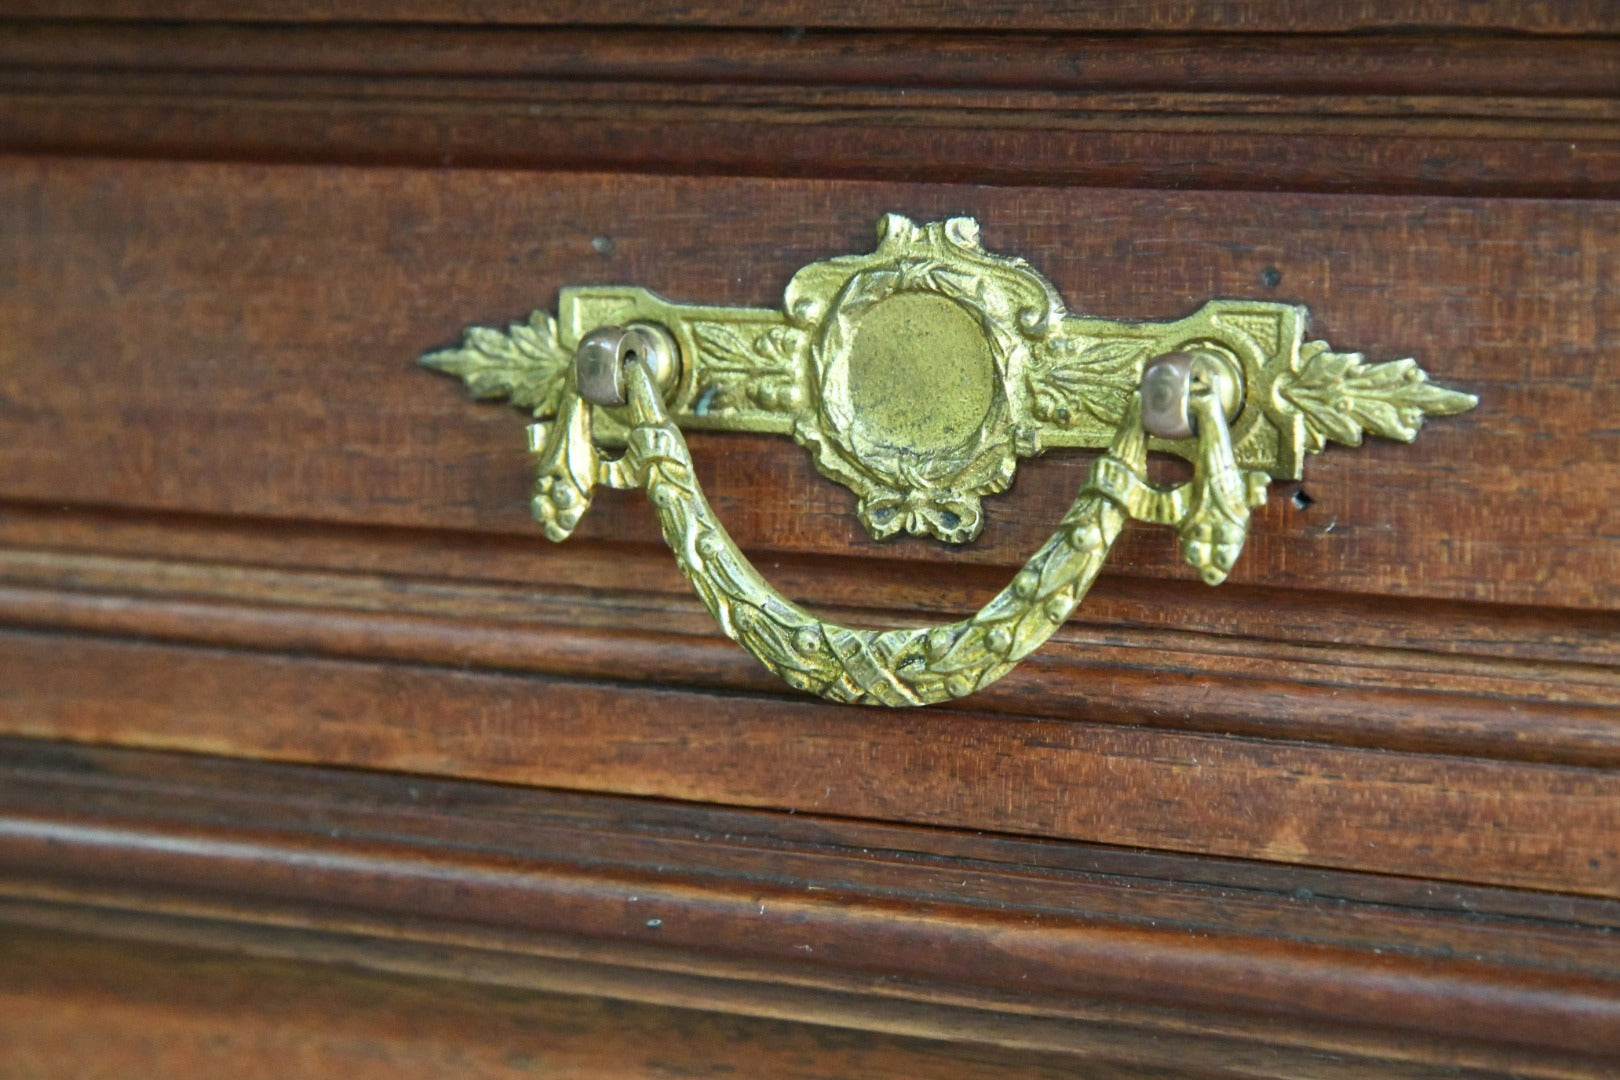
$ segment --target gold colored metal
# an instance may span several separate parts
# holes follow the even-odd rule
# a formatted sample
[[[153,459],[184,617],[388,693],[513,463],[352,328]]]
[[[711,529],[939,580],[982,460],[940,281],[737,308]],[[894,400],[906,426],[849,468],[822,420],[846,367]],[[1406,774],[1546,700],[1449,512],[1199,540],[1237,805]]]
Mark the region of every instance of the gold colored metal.
[[[812,263],[792,277],[782,310],[677,305],[634,286],[564,288],[557,320],[542,311],[505,330],[470,328],[461,347],[430,354],[422,362],[462,377],[477,398],[507,398],[544,420],[561,415],[579,341],[592,329],[641,322],[668,327],[684,363],[667,405],[681,429],[791,434],[811,450],[820,471],[856,492],[858,518],[877,539],[905,532],[957,543],[974,539],[982,527],[981,497],[1009,487],[1019,458],[1054,448],[1108,446],[1149,359],[1178,352],[1219,356],[1240,376],[1245,390],[1242,411],[1231,427],[1238,466],[1298,480],[1304,457],[1332,440],[1358,445],[1364,431],[1410,441],[1426,416],[1451,414],[1473,407],[1473,397],[1433,385],[1410,359],[1375,365],[1303,338],[1308,315],[1302,307],[1257,301],[1214,300],[1181,320],[1135,323],[1069,315],[1050,284],[1020,259],[985,253],[972,218],[920,225],[893,213],[881,219],[877,251]],[[622,412],[594,406],[595,430],[605,445],[622,445],[627,433]],[[1148,448],[1193,459],[1194,441],[1152,438]]]
[[[999,677],[1047,638],[1080,601],[1128,516],[1177,528],[1184,556],[1210,585],[1223,581],[1242,549],[1250,514],[1272,477],[1299,478],[1303,458],[1333,440],[1357,446],[1366,432],[1411,441],[1427,416],[1465,412],[1477,399],[1432,384],[1411,359],[1375,364],[1304,339],[1304,308],[1252,301],[1214,301],[1179,321],[1128,323],[1068,315],[1050,284],[1021,260],[983,252],[971,218],[921,225],[892,213],[881,221],[876,252],[813,263],[793,276],[782,311],[677,305],[632,286],[564,289],[556,321],[542,311],[504,331],[472,327],[461,347],[422,357],[424,364],[463,377],[475,398],[507,398],[535,413],[529,439],[540,464],[533,511],[552,540],[566,539],[588,508],[596,485],[646,488],[676,559],[724,631],[794,686],[840,701],[898,705],[937,702],[972,692]],[[931,629],[864,631],[824,623],[777,594],[742,556],[713,515],[694,477],[682,428],[790,433],[811,451],[820,470],[858,494],[857,516],[878,539],[904,531],[956,543],[971,540],[982,528],[981,497],[1009,486],[1018,459],[1055,446],[1107,447],[1057,531],[1001,594],[972,619]],[[1194,478],[1179,487],[1159,488],[1146,479],[1146,452],[1161,449],[1193,461]],[[626,450],[616,461],[601,457],[609,446]]]

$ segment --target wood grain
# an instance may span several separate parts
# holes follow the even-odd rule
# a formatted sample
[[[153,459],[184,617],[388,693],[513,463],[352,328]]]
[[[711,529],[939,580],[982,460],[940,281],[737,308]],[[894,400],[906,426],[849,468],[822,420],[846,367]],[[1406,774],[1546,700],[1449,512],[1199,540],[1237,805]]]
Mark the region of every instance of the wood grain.
[[[1464,35],[1171,35],[1142,37],[887,33],[784,34],[763,31],[204,24],[9,23],[0,23],[0,138],[12,151],[220,159],[903,179],[936,181],[1580,197],[1613,196],[1620,174],[1615,51],[1605,41]]]
[[[1515,99],[1535,99],[1545,117],[1602,117],[1620,88],[1620,56],[1607,40],[1471,34],[1158,34],[1137,36],[1038,33],[819,31],[799,34],[737,29],[616,29],[571,26],[457,25],[220,23],[106,24],[81,21],[0,20],[0,62],[16,70],[313,76],[575,80],[582,94],[595,82],[717,86],[792,86],[808,95],[817,87],[892,89],[906,83],[914,95],[950,89],[1139,93],[1223,94],[1233,108],[1242,108],[1242,95],[1268,95],[1265,111],[1286,114],[1294,98],[1349,111],[1379,98],[1447,103],[1453,117],[1498,113]]]
[[[1612,121],[1574,123],[1418,118],[1209,115],[1164,118],[1186,100],[1089,100],[1007,113],[975,114],[976,94],[929,101],[868,100],[835,91],[808,109],[797,92],[772,95],[782,102],[648,102],[622,87],[584,102],[576,85],[463,86],[464,93],[418,101],[407,86],[387,98],[338,84],[291,88],[238,81],[200,96],[189,79],[90,76],[1,80],[0,137],[12,152],[203,160],[628,172],[1000,184],[1569,198],[1613,198],[1620,159]],[[1400,112],[1418,104],[1402,99],[1382,106]]]
[[[1281,587],[1596,608],[1613,605],[1620,576],[1620,530],[1608,492],[1620,478],[1620,437],[1605,419],[1620,408],[1606,337],[1613,315],[1613,212],[1603,204],[1132,193],[554,175],[200,166],[13,159],[3,173],[10,274],[0,282],[0,349],[17,360],[0,371],[0,497],[213,514],[531,535],[520,418],[507,409],[467,404],[452,384],[412,367],[416,354],[457,337],[463,324],[519,318],[565,283],[631,280],[680,298],[771,305],[791,269],[820,256],[865,247],[871,220],[884,209],[980,215],[990,247],[1027,254],[1079,308],[1125,317],[1175,316],[1212,295],[1254,295],[1307,302],[1327,339],[1379,358],[1417,353],[1438,378],[1482,395],[1476,412],[1433,425],[1413,447],[1380,443],[1313,459],[1305,485],[1316,502],[1303,512],[1281,497],[1263,511],[1235,580]],[[1082,455],[1055,456],[1023,466],[1015,494],[992,501],[986,537],[962,553],[917,543],[876,546],[858,530],[847,493],[817,478],[802,452],[782,439],[704,436],[697,447],[700,470],[727,525],[749,550],[1014,564],[1045,538],[1086,468]],[[584,526],[589,538],[642,543],[654,535],[651,512],[630,496],[603,500]],[[1129,573],[1178,574],[1168,533],[1136,529],[1112,564]],[[596,236],[614,238],[609,257],[592,250]],[[1258,282],[1268,266],[1282,275],[1274,290]]]
[[[1410,1035],[1352,1035],[1290,1030],[1274,1019],[1264,1027],[1231,1022],[1219,1029],[1158,1010],[1145,1022],[1116,1007],[1109,1016],[1037,1015],[963,1006],[959,999],[913,1001],[874,997],[860,989],[831,990],[795,982],[772,985],[762,981],[623,967],[457,945],[391,940],[354,933],[334,934],[277,926],[248,926],[199,917],[175,918],[101,906],[0,900],[0,915],[28,931],[155,944],[158,963],[206,949],[215,964],[240,956],[293,961],[318,978],[333,964],[420,980],[527,991],[714,1013],[926,1040],[942,1051],[979,1051],[1005,1069],[1033,1057],[1058,1056],[1067,1070],[1108,1077],[1249,1077],[1268,1080],[1481,1080],[1506,1076],[1580,1080],[1603,1076],[1608,1063],[1594,1055],[1456,1047]],[[340,1013],[327,1019],[342,1026],[349,1018]]]
[[[861,1076],[963,1078],[1071,1076],[1076,1063],[1062,1055],[1030,1053],[624,1003],[212,954],[198,950],[120,945],[60,935],[0,930],[0,1078],[20,1080],[49,1076],[130,1076],[267,1078],[327,1075],[372,1080],[556,1077],[560,1080],[622,1080],[676,1076],[797,1077],[814,1080]],[[1172,1076],[1156,1069],[1103,1063],[1085,1064],[1087,1074],[1115,1080]]]
[[[396,529],[11,502],[0,504],[0,546],[5,547],[7,584],[192,599],[249,591],[254,601],[297,602],[299,590],[250,585],[256,572],[323,575],[327,601],[373,607],[386,601],[358,599],[397,578],[406,596],[427,589],[496,589],[536,604],[628,605],[641,616],[668,603],[690,599],[690,588],[659,545],[574,541],[563,546],[542,542],[533,534]],[[1414,667],[1444,664],[1447,658],[1560,663],[1569,682],[1611,681],[1620,656],[1620,626],[1614,613],[1247,587],[1190,590],[1174,577],[1105,574],[1070,623],[1119,630],[1185,631],[1238,650],[1263,642],[1316,646],[1318,659],[1330,662],[1332,646],[1383,647],[1411,654]],[[1006,583],[1002,567],[958,563],[944,576],[923,560],[874,558],[773,554],[768,569],[787,594],[803,603],[929,617],[973,611]],[[434,610],[451,613],[459,609],[439,603]]]
[[[1549,34],[1614,33],[1618,25],[1612,7],[1601,0],[1484,0],[1461,6],[1444,0],[1214,0],[1129,0],[1119,3],[1095,3],[1083,0],[1049,3],[1027,0],[934,0],[874,3],[869,0],[798,0],[764,6],[742,0],[686,0],[675,4],[635,0],[608,6],[586,0],[549,0],[544,5],[510,0],[353,0],[337,6],[325,0],[267,3],[262,0],[236,0],[228,5],[199,0],[17,0],[9,6],[13,15],[102,19],[337,22],[367,20],[375,21],[524,24],[769,26],[789,30],[822,26],[1125,31],[1239,31],[1287,33],[1381,29],[1461,29]]]
[[[1612,771],[1345,748],[939,709],[886,712],[807,701],[425,667],[232,652],[18,631],[0,634],[0,730],[32,736],[330,764],[951,827],[1607,896],[1620,895],[1620,776]]]
[[[1410,1067],[1497,1068],[1537,1076],[1592,1076],[1620,1050],[1614,904],[951,833],[394,777],[26,744],[7,741],[0,814],[0,918],[128,936],[206,942],[216,949],[326,958],[372,967],[552,989],[571,958],[578,983],[633,1000],[700,1004],[754,982],[754,1015],[783,1007],[793,986],[867,997],[868,1019],[844,1013],[838,1026],[880,1029],[902,1023],[941,1039],[953,1034],[900,1004],[982,1010],[963,1036],[1011,1047],[1126,1052],[1132,1063],[1224,1064],[1240,1075],[1361,1076],[1354,1059],[1376,1055]],[[1327,1055],[1305,1070],[1287,1051]],[[1254,1046],[1269,1040],[1283,1056],[1255,1057]],[[622,968],[617,990],[603,983],[609,965]],[[318,935],[300,947],[286,932]]]
[[[620,3],[22,0],[0,22],[0,337],[0,1075],[797,1076],[1597,1080],[1620,1061],[1620,406],[1614,344],[1620,321],[1620,18],[1599,0],[1518,3],[1248,2]],[[715,633],[632,494],[604,494],[576,542],[546,546],[529,520],[521,414],[474,403],[412,362],[466,326],[521,318],[569,283],[636,282],[682,300],[773,306],[798,265],[868,247],[876,217],[979,215],[990,248],[1030,258],[1082,312],[1172,318],[1217,295],[1308,303],[1324,338],[1377,360],[1415,354],[1437,380],[1481,395],[1478,411],[1431,425],[1415,445],[1335,449],[1274,490],[1231,586],[1195,585],[1164,530],[1132,529],[1083,613],[1011,679],[956,707],[897,713],[830,707],[789,695]],[[974,609],[1052,529],[1089,463],[1083,453],[1029,461],[972,549],[866,540],[847,496],[786,439],[698,436],[699,469],[724,521],[789,595],[851,622],[912,624]]]
[[[1328,742],[1341,745],[1610,767],[1620,764],[1620,679],[1612,671],[1613,618],[1538,627],[1527,640],[1506,635],[1502,609],[1469,605],[1434,613],[1408,606],[1376,611],[1321,596],[1294,598],[1294,609],[1230,588],[1192,606],[1172,587],[1123,583],[1098,597],[1004,685],[973,697],[974,711]],[[409,576],[396,558],[389,576],[0,549],[0,620],[12,625],[256,650],[785,694],[773,676],[723,637],[662,552],[570,548],[567,584],[555,581],[557,561],[543,558],[529,580],[481,583],[446,580],[446,541],[434,541],[430,575]],[[837,595],[814,597],[819,609],[847,624],[887,625],[915,619],[919,602],[947,606],[951,599],[902,564],[855,565],[839,576]],[[1570,658],[1561,643],[1585,628],[1588,652]],[[822,564],[776,574],[792,585],[829,568]],[[297,559],[284,532],[274,557]],[[1234,639],[1260,613],[1267,622]]]

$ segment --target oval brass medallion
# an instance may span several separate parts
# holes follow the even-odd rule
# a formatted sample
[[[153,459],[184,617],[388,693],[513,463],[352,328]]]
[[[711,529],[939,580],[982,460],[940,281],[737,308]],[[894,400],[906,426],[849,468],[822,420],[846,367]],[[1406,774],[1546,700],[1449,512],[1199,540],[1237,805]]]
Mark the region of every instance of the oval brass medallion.
[[[557,318],[541,311],[507,329],[470,328],[463,347],[433,353],[424,362],[465,378],[476,397],[508,397],[536,414],[537,452],[560,441],[576,348],[594,329],[652,323],[668,328],[687,367],[665,403],[682,428],[790,434],[812,454],[817,470],[856,493],[856,516],[876,540],[904,533],[960,544],[980,534],[983,498],[1009,488],[1019,459],[1057,448],[1110,446],[1149,361],[1173,352],[1206,354],[1224,360],[1245,392],[1242,410],[1230,427],[1231,452],[1238,468],[1298,479],[1305,456],[1334,441],[1357,445],[1367,433],[1411,440],[1426,416],[1457,413],[1473,406],[1473,397],[1434,386],[1411,359],[1375,364],[1306,339],[1306,309],[1267,301],[1219,300],[1177,320],[1129,322],[1069,314],[1051,284],[1021,259],[985,252],[971,218],[921,224],[894,213],[880,220],[876,251],[837,256],[805,265],[788,281],[781,310],[675,304],[632,285],[564,288]],[[583,404],[602,447],[621,449],[630,429],[623,407]],[[1160,438],[1150,447],[1194,460],[1196,440]],[[1154,521],[1186,518],[1187,507],[1167,502],[1150,516]]]
[[[1459,413],[1477,404],[1473,396],[1433,385],[1410,358],[1375,365],[1304,337],[1305,309],[1262,301],[1216,301],[1173,323],[1127,323],[1068,315],[1050,285],[1023,261],[985,253],[970,218],[921,225],[891,213],[882,222],[877,252],[813,262],[792,277],[780,312],[674,304],[630,286],[563,290],[558,320],[540,311],[508,332],[470,328],[464,347],[423,357],[428,365],[462,376],[477,397],[505,396],[535,412],[529,442],[539,464],[532,508],[553,541],[573,533],[599,485],[645,488],[675,559],[722,630],[792,685],[841,702],[913,705],[958,698],[999,678],[1063,624],[1090,586],[1128,518],[1175,527],[1185,559],[1212,585],[1232,569],[1271,476],[1299,477],[1301,458],[1334,440],[1355,445],[1369,432],[1411,441],[1427,416]],[[1106,445],[1055,532],[999,595],[973,617],[937,626],[862,631],[819,619],[770,586],[729,537],[700,488],[680,425],[787,432],[811,451],[818,469],[858,494],[856,514],[878,540],[902,532],[958,543],[980,534],[982,497],[1008,488],[1018,459],[1057,445]],[[1148,437],[1194,462],[1193,479],[1167,488],[1147,477]],[[1162,400],[1142,380],[1163,366],[1171,377]],[[1160,415],[1144,423],[1144,397]]]
[[[942,296],[920,293],[900,293],[880,301],[862,315],[850,351],[848,373],[851,402],[860,436],[879,444],[928,452],[957,448],[978,434],[992,403],[996,371],[989,343],[978,321],[960,305]]]

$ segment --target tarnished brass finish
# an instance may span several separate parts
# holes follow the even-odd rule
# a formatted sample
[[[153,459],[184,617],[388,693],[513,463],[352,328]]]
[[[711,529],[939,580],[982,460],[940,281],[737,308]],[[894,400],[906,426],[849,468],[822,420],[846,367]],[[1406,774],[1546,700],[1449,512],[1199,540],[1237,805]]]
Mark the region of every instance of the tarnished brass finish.
[[[1242,376],[1225,356],[1209,352],[1172,353],[1155,358],[1144,367],[1141,384],[1143,426],[1150,435],[1169,440],[1191,439],[1195,433],[1192,397],[1195,390],[1207,384],[1214,389],[1221,403],[1224,419],[1229,423],[1236,418],[1242,407]]]
[[[647,324],[633,324],[628,327],[600,327],[590,332],[581,341],[575,353],[575,375],[580,394],[592,405],[616,407],[625,405],[624,370],[628,362],[639,359],[645,363],[661,391],[668,394],[679,379],[679,358],[677,348],[669,333],[663,327]]]
[[[1304,339],[1305,309],[1265,302],[1213,301],[1184,319],[1160,323],[1126,323],[1067,315],[1052,287],[1023,261],[984,253],[971,218],[922,225],[888,214],[876,253],[815,262],[794,276],[782,311],[676,305],[632,286],[564,289],[557,320],[540,311],[505,332],[473,327],[461,347],[424,356],[424,364],[463,377],[475,398],[507,398],[535,413],[529,439],[540,464],[533,509],[551,540],[566,539],[590,505],[596,485],[646,488],[677,561],[725,632],[793,685],[839,701],[898,705],[936,702],[966,694],[998,678],[1048,637],[1082,599],[1127,517],[1175,527],[1185,558],[1210,585],[1225,580],[1246,539],[1250,508],[1262,502],[1271,477],[1299,477],[1303,459],[1332,440],[1356,445],[1366,432],[1411,441],[1426,416],[1465,412],[1477,399],[1432,384],[1411,359],[1375,364]],[[971,619],[925,630],[860,631],[822,622],[770,589],[715,520],[693,474],[681,428],[790,433],[811,451],[821,472],[856,491],[858,517],[879,539],[903,531],[962,543],[982,526],[981,497],[1009,486],[1018,459],[1057,445],[1106,447],[1058,530],[998,597]],[[1195,465],[1191,482],[1161,489],[1145,476],[1149,449],[1179,454]]]

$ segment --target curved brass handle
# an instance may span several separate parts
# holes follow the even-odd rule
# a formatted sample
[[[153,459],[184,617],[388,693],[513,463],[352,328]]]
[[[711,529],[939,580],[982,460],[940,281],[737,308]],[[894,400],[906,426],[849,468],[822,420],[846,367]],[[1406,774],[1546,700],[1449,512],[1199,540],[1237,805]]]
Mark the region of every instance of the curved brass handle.
[[[919,225],[892,213],[882,218],[875,252],[814,262],[794,274],[781,311],[675,304],[633,286],[564,289],[557,319],[542,311],[507,330],[472,327],[462,346],[423,356],[424,364],[462,377],[476,398],[507,398],[535,413],[529,439],[540,464],[533,510],[553,541],[567,538],[588,508],[596,486],[645,487],[680,566],[725,632],[793,686],[843,702],[915,706],[962,696],[992,682],[1047,639],[1081,601],[1127,517],[1175,527],[1186,559],[1210,585],[1224,580],[1246,540],[1250,508],[1262,502],[1270,478],[1300,478],[1304,457],[1333,441],[1355,445],[1369,432],[1410,442],[1427,416],[1460,413],[1477,404],[1473,396],[1433,385],[1412,359],[1373,364],[1303,337],[1308,314],[1301,306],[1219,299],[1180,319],[1157,323],[1125,322],[1068,314],[1050,283],[1024,261],[986,252],[971,218]],[[714,516],[695,478],[682,428],[790,434],[810,451],[820,472],[855,491],[857,517],[878,540],[904,531],[956,544],[974,539],[982,523],[980,499],[1009,487],[1018,459],[1062,446],[1106,447],[1064,519],[1006,589],[970,619],[926,629],[856,630],[821,621],[773,590],[743,556]],[[1177,488],[1155,488],[1144,473],[1149,449],[1191,459],[1195,477]],[[623,456],[605,460],[602,449],[623,446]]]
[[[625,362],[621,381],[631,409],[626,452],[618,460],[601,460],[592,436],[591,415],[576,387],[555,428],[537,425],[541,462],[534,507],[552,539],[565,539],[591,501],[593,484],[645,488],[679,566],[724,632],[792,686],[839,702],[899,706],[937,703],[970,693],[1002,677],[1065,622],[1092,584],[1127,517],[1174,522],[1182,532],[1184,552],[1212,584],[1226,575],[1246,536],[1249,507],[1264,500],[1264,474],[1244,473],[1234,464],[1218,382],[1194,383],[1185,403],[1196,424],[1199,443],[1194,480],[1178,488],[1159,489],[1145,479],[1147,444],[1139,402],[1133,401],[1108,451],[1098,459],[1058,528],[1001,593],[970,619],[928,628],[862,630],[823,621],[782,596],[753,567],[716,518],[696,478],[686,441],[664,407],[658,382],[645,359]],[[579,381],[593,381],[585,356],[604,351],[594,335],[583,350]],[[594,379],[603,394],[619,395],[621,375]],[[642,346],[621,350],[644,357],[657,354],[654,342],[644,339]]]

